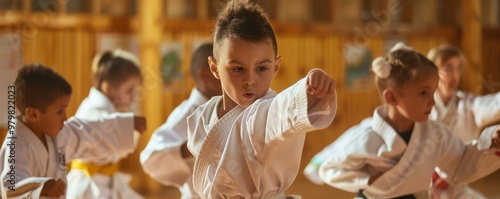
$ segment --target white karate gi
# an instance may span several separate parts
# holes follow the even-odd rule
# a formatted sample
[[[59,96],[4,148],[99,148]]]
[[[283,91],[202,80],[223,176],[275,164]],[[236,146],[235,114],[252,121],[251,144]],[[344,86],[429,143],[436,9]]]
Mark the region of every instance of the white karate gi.
[[[482,127],[483,128],[487,125],[500,121],[500,93],[493,94],[482,96],[476,96],[470,93],[458,91],[457,94],[450,99],[449,103],[445,105],[437,92],[434,95],[436,103],[430,117],[431,120],[439,121],[446,125],[450,129],[452,133],[456,135],[465,143],[467,143],[478,138]],[[465,185],[456,185],[450,184],[447,189],[439,191],[440,199],[484,199],[487,198]],[[431,188],[431,195],[435,194]]]
[[[112,176],[99,174],[93,174],[91,178],[86,175],[84,171],[76,169],[72,169],[67,176],[68,182],[67,191],[67,198],[76,199],[85,199],[102,198],[117,199],[119,198],[126,199],[130,198],[137,199],[143,198],[134,191],[128,184],[131,180],[131,176],[125,173],[117,172]],[[103,93],[94,88],[91,88],[88,97],[83,100],[76,113],[75,117],[88,120],[94,118],[98,118],[117,112],[113,104]],[[79,161],[93,163],[99,165],[105,165],[119,162],[123,158],[133,152],[138,138],[138,134],[134,132],[134,147],[124,151],[116,151],[116,153],[111,153],[98,159],[83,159]]]
[[[173,186],[178,187],[182,195],[181,199],[200,198],[193,188],[192,183],[192,172],[194,164],[194,157],[184,159],[181,155],[181,146],[188,140],[187,129],[187,117],[193,113],[197,108],[208,101],[195,87],[191,92],[190,97],[173,110],[166,122],[155,131],[150,139],[148,144],[145,149],[141,152],[140,159],[144,171],[154,179],[166,186]]]
[[[336,113],[336,95],[324,96],[315,106],[308,110],[306,87],[306,79],[302,79],[289,88],[278,94],[271,90],[263,97],[246,108],[238,106],[231,110],[219,119],[217,113],[217,107],[222,101],[222,97],[214,97],[207,103],[197,109],[188,119],[188,147],[196,159],[193,176],[193,184],[196,191],[204,198],[268,198],[278,195],[282,195],[287,190],[294,180],[298,171],[306,132],[328,127],[331,123]]]
[[[133,137],[134,129],[133,114],[114,114],[98,119],[92,121],[86,120],[81,120],[73,117],[66,121],[63,127],[59,133],[55,138],[45,135],[47,145],[46,149],[44,145],[28,127],[19,120],[16,120],[14,135],[8,133],[0,151],[2,162],[0,167],[3,184],[1,187],[2,198],[6,198],[8,187],[15,184],[14,189],[19,188],[15,191],[11,191],[12,196],[8,198],[27,198],[34,199],[45,198],[40,196],[41,191],[45,182],[50,179],[62,179],[66,184],[66,164],[75,158],[98,159],[108,156],[115,153],[121,153],[132,150],[133,146]],[[14,161],[9,157],[12,153],[15,155]],[[13,175],[15,177],[14,181],[9,181]],[[21,184],[27,185],[21,190]],[[15,142],[14,148],[9,144]],[[11,174],[12,170],[16,174]]]
[[[491,138],[497,125],[484,130],[479,140],[466,145],[457,137],[452,134],[443,124],[432,121],[421,123],[415,123],[410,141],[408,145],[398,134],[383,118],[387,115],[386,108],[382,106],[376,109],[370,125],[361,125],[350,129],[335,141],[334,152],[321,166],[319,172],[321,178],[326,184],[352,193],[364,188],[364,195],[371,198],[389,198],[411,194],[418,195],[424,198],[428,197],[426,193],[430,185],[431,176],[436,166],[448,175],[446,179],[449,183],[460,184],[469,183],[487,175],[500,168],[500,158],[495,155],[496,149],[491,149]],[[369,186],[368,185],[369,177],[381,173],[385,173]]]
[[[324,184],[320,177],[319,176],[319,168],[323,162],[331,156],[331,154],[336,152],[335,143],[333,142],[330,144],[321,151],[314,156],[305,168],[303,172],[307,179],[315,184],[319,185],[323,185]],[[364,119],[359,125],[367,125],[371,124],[371,117]],[[357,128],[358,124],[355,126],[351,128]]]
[[[446,106],[436,91],[434,96],[436,103],[431,113],[430,118],[432,120],[439,121],[446,125],[450,129],[452,133],[456,135],[465,143],[467,143],[474,139],[479,138],[480,130],[488,125],[496,122],[500,122],[500,91],[499,93],[482,96],[476,96],[470,93],[466,93],[458,91],[456,97],[455,95]]]

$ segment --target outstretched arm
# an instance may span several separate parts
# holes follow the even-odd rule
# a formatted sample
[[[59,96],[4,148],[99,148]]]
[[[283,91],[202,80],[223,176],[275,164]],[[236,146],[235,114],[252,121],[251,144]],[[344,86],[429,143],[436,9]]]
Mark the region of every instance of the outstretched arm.
[[[500,157],[497,156],[499,149],[500,142],[499,138],[500,130],[500,125],[495,125],[487,128],[482,132],[480,138],[471,142],[468,145],[464,145],[459,139],[448,132],[449,137],[444,139],[448,142],[443,145],[444,149],[438,164],[440,170],[447,174],[446,179],[451,184],[460,184],[473,182],[499,169],[500,167]]]
[[[277,95],[270,104],[262,104],[253,107],[257,111],[250,111],[255,115],[250,118],[253,124],[259,124],[253,127],[259,129],[264,123],[266,127],[266,143],[277,138],[284,136],[284,134],[302,132],[302,133],[325,128],[329,126],[335,116],[337,106],[334,81],[323,71],[319,69],[314,69],[309,72],[307,76]],[[267,115],[267,117],[256,117],[263,114]],[[252,132],[260,130],[252,130]]]

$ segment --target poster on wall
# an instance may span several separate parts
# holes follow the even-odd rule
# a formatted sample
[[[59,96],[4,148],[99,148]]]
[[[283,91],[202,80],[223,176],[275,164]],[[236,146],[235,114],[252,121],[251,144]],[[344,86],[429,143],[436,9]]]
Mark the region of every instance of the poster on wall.
[[[164,90],[164,92],[174,93],[181,92],[185,89],[183,82],[184,78],[181,69],[183,58],[182,49],[183,51],[183,46],[181,42],[173,41],[165,41],[160,44],[161,61],[160,64],[160,72]]]
[[[350,91],[358,92],[367,91],[373,88],[374,83],[372,78],[370,69],[371,65],[371,58],[372,52],[367,48],[352,44],[345,44],[343,47],[343,53],[345,61],[345,82],[346,88]]]
[[[13,87],[9,88],[10,85],[12,85],[15,78],[18,70],[22,67],[22,45],[16,41],[20,41],[21,39],[19,34],[0,34],[0,92],[2,97],[0,99],[0,127],[7,127],[8,122],[9,110],[14,110],[15,97],[13,96],[10,101],[8,96],[16,93],[11,91],[13,91]],[[16,113],[12,115],[20,114],[16,109]]]

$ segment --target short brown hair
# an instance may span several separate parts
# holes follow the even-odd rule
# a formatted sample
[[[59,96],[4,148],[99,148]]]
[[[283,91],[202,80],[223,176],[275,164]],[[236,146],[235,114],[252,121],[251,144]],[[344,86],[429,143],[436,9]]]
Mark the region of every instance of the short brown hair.
[[[213,51],[216,59],[218,54],[218,50],[222,42],[226,39],[240,39],[252,42],[261,42],[267,39],[270,39],[275,55],[277,54],[277,43],[274,31],[268,19],[267,15],[259,5],[248,1],[234,1],[234,0],[227,3],[226,7],[218,14],[215,24],[215,29],[213,34],[214,40],[214,47]]]
[[[46,108],[62,96],[70,95],[72,91],[71,85],[61,76],[51,69],[41,64],[30,64],[22,67],[19,71],[14,83],[16,90],[16,106],[23,116],[27,107],[35,108],[45,112]]]
[[[95,89],[101,90],[101,86],[104,81],[108,82],[113,86],[118,86],[132,76],[138,76],[142,81],[142,76],[137,59],[132,53],[118,49],[111,51],[107,51],[99,55],[96,55],[93,61],[92,71],[93,73],[93,81]]]
[[[436,65],[420,53],[413,50],[401,49],[388,53],[384,59],[391,67],[390,73],[388,77],[384,78],[376,76],[376,82],[380,95],[388,87],[400,88],[404,88],[407,84],[418,78],[423,76],[426,77],[430,75],[438,75],[437,69]]]

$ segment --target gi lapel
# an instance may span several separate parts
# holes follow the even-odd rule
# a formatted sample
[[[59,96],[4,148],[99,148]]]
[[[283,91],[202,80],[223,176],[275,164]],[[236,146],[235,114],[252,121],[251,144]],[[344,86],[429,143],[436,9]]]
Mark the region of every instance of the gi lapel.
[[[245,109],[245,108],[238,106],[227,113],[220,119],[217,122],[210,130],[205,138],[203,142],[194,166],[193,173],[193,185],[194,189],[198,191],[198,193],[203,193],[204,187],[204,179],[209,166],[212,161],[217,148],[221,143],[224,138],[226,138],[233,128],[234,122]]]

